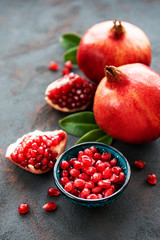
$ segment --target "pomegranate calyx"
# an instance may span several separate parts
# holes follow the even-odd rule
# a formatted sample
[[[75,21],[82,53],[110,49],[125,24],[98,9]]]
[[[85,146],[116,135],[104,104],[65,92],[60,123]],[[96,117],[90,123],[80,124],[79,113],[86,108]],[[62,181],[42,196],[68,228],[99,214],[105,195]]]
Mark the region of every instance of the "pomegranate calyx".
[[[114,31],[114,34],[117,39],[122,38],[120,37],[124,34],[125,30],[125,29],[122,24],[121,21],[114,20],[113,23],[114,25],[112,29],[110,30]],[[118,21],[118,25],[117,23]]]
[[[110,83],[114,83],[116,82],[121,83],[119,82],[124,83],[128,82],[127,76],[121,71],[117,68],[113,66],[106,66],[104,70],[105,71],[105,75],[107,79],[107,81]]]

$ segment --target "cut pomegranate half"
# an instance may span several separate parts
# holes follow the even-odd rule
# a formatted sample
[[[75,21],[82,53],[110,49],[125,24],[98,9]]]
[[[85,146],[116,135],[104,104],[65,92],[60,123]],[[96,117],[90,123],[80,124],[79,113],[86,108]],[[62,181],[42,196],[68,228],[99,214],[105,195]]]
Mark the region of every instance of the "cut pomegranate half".
[[[37,174],[41,174],[46,172],[52,169],[54,166],[56,159],[61,155],[65,148],[67,139],[67,133],[62,130],[57,130],[53,131],[43,132],[36,130],[36,131],[26,134],[20,138],[14,143],[9,145],[7,149],[5,157],[22,168],[33,173]]]
[[[62,77],[49,85],[46,90],[45,95],[46,95],[45,99],[46,101],[49,105],[57,110],[64,112],[74,112],[86,109],[92,101],[96,88],[97,87],[90,82],[89,82],[85,79],[78,75],[78,74],[71,73]]]

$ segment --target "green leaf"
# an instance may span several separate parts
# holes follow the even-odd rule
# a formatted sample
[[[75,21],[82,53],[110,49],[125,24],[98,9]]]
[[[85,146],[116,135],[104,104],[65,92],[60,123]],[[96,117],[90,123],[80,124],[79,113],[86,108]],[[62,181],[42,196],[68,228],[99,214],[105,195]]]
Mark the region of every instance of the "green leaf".
[[[82,38],[78,35],[73,33],[65,33],[67,34],[63,34],[60,38],[60,42],[63,48],[67,50],[74,47],[78,46],[81,39]]]
[[[85,111],[84,112],[76,113],[70,115],[60,120],[59,123],[60,127],[68,133],[74,136],[81,137],[88,132],[94,129],[95,129],[99,128],[95,121],[94,117],[93,112],[89,112]]]
[[[77,46],[72,48],[71,48],[65,52],[63,56],[64,60],[64,62],[68,61],[69,60],[75,65],[77,65],[77,60],[76,55],[77,57],[77,51],[78,47]]]
[[[100,129],[95,129],[91,131],[90,131],[80,138],[76,143],[77,144],[85,142],[90,142],[92,141],[105,143],[109,145],[112,143],[112,137],[111,137],[105,133],[105,132]]]

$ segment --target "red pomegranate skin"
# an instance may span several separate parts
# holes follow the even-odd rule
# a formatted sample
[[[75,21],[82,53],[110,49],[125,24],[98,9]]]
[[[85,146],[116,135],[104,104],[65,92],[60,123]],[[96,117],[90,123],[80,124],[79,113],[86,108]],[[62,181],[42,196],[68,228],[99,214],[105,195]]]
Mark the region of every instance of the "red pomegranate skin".
[[[78,48],[77,57],[77,61],[80,68],[85,75],[93,82],[98,83],[104,76],[104,69],[105,65],[112,65],[117,67],[125,64],[136,63],[141,63],[145,64],[149,66],[151,62],[151,48],[149,40],[145,33],[138,27],[127,22],[121,22],[123,29],[123,33],[117,37],[117,34],[115,34],[113,21],[106,21],[97,24],[88,29],[88,30],[84,35],[81,40]]]
[[[128,64],[130,65],[125,65],[118,68],[112,67],[108,67],[111,75],[103,78],[98,87],[95,94],[93,109],[95,118],[98,125],[106,132],[114,138],[126,142],[135,144],[149,142],[154,140],[160,137],[160,75],[152,70],[151,68],[143,64]]]

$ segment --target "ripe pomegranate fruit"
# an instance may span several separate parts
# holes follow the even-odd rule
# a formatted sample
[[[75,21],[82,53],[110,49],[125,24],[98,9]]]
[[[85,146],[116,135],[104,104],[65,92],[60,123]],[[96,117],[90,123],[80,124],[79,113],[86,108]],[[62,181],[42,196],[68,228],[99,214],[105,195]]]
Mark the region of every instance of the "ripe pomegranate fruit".
[[[104,76],[104,70],[105,65],[112,65],[117,67],[125,64],[136,63],[142,63],[150,66],[151,58],[151,50],[150,43],[147,37],[143,31],[139,28],[127,22],[115,21],[106,21],[97,24],[91,27],[84,35],[81,40],[78,48],[77,57],[77,61],[80,68],[85,75],[91,80],[97,84]]]
[[[58,130],[47,132],[43,132],[36,130],[36,131],[26,134],[20,138],[14,143],[8,146],[5,157],[22,168],[33,173],[37,174],[41,174],[46,172],[52,169],[56,160],[64,150],[66,145],[67,138],[67,134],[63,131],[62,130]]]
[[[122,141],[136,144],[139,143],[143,143],[152,141],[160,137],[160,75],[144,64],[140,64],[130,64],[122,66],[117,68],[112,66],[106,66],[106,75],[99,84],[95,94],[93,110],[94,112],[95,119],[100,128],[101,128],[110,135],[114,138]]]
[[[95,86],[91,83],[77,74],[71,73],[62,77],[49,85],[46,90],[46,97],[45,99],[48,104],[52,107],[60,111],[65,112],[74,112],[86,109],[87,107],[91,102],[93,98],[93,96],[95,92]]]

